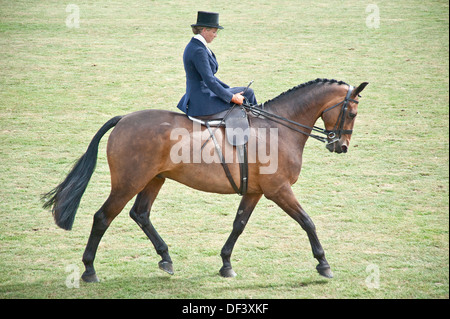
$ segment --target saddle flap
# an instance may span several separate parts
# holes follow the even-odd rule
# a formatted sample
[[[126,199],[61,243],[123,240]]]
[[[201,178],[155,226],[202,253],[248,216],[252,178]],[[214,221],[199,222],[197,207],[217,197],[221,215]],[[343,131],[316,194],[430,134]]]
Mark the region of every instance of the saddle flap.
[[[226,129],[225,127],[227,141],[234,146],[238,146],[243,145],[247,143],[249,139],[250,131],[248,119],[247,114],[244,109],[238,107],[234,107],[226,118],[225,123]]]

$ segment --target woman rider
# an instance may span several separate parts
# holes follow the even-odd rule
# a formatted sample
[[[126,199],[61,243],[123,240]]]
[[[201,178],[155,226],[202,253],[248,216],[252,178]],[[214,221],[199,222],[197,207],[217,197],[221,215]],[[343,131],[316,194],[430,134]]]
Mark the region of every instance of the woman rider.
[[[224,29],[219,24],[219,13],[199,11],[197,17],[197,23],[191,26],[195,35],[188,44],[185,49],[183,57],[183,61],[186,74],[186,93],[181,99],[177,107],[188,115],[208,119],[222,118],[233,104],[242,105],[245,97],[250,104],[257,104],[253,90],[249,87],[244,93],[245,87],[230,87],[214,76],[218,69],[218,63],[214,54],[208,47],[207,44],[211,43],[217,35],[218,29]]]

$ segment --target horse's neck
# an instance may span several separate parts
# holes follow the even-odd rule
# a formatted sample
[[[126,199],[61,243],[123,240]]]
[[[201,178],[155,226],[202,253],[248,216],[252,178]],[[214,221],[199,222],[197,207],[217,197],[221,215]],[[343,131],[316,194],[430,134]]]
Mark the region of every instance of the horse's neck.
[[[267,108],[268,111],[298,123],[312,127],[315,123],[322,112],[323,107],[326,103],[326,99],[323,95],[320,96],[299,90],[298,92],[294,92],[288,97],[270,102]]]

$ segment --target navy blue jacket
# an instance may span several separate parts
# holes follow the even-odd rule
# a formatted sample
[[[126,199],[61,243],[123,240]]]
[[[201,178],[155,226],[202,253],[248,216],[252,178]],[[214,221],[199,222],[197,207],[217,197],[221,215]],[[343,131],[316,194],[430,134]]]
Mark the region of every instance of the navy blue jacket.
[[[186,93],[181,99],[177,107],[182,111],[192,116],[210,115],[227,110],[230,106],[231,100],[233,96],[233,90],[227,85],[214,76],[218,69],[218,63],[213,53],[210,54],[204,44],[193,37],[186,47],[184,52],[183,59],[186,76]]]

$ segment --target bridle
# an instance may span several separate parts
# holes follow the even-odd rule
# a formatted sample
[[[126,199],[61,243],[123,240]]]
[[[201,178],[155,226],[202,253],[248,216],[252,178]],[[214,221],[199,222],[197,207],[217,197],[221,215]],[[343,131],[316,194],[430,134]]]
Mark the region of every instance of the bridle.
[[[342,106],[337,120],[333,130],[327,130],[316,126],[310,127],[277,115],[264,110],[264,103],[257,106],[252,106],[245,102],[242,106],[257,116],[264,116],[270,120],[289,128],[295,131],[313,138],[321,142],[329,144],[335,143],[345,134],[352,134],[352,130],[344,130],[343,128],[348,109],[348,103],[351,102],[358,104],[359,101],[350,98],[350,97],[354,89],[350,84],[344,100],[328,108],[322,112],[321,116],[325,113],[337,107]],[[321,136],[303,131],[297,127],[304,128],[327,136]]]
[[[351,135],[353,130],[344,130],[343,128],[348,109],[348,102],[350,101],[357,104],[360,102],[350,98],[352,92],[354,87],[350,85],[346,96],[343,101],[328,108],[322,112],[322,115],[327,112],[336,107],[342,104],[342,107],[335,125],[333,130],[323,130],[327,134],[327,138],[331,141],[327,144],[333,143],[340,139],[342,135],[346,134]]]

